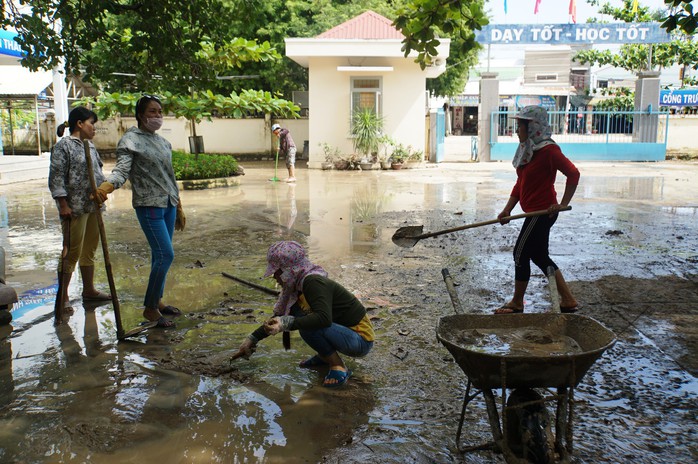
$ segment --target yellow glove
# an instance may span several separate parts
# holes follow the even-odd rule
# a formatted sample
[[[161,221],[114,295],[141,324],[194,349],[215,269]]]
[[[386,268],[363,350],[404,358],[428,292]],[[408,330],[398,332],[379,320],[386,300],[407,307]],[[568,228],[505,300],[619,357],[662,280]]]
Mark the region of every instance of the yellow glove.
[[[177,207],[176,213],[175,230],[179,231],[183,231],[185,227],[186,223],[186,217],[184,213],[180,202]]]
[[[112,193],[115,188],[113,184],[105,181],[98,186],[96,194],[98,199],[100,203],[104,203],[107,199],[108,194]]]

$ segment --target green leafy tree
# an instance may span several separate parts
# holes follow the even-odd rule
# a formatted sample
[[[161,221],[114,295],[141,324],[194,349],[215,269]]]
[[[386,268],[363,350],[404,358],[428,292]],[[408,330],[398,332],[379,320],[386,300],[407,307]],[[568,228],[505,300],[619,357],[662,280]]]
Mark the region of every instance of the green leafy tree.
[[[672,42],[668,43],[647,45],[641,44],[624,44],[618,53],[614,53],[609,50],[585,50],[576,54],[575,59],[581,63],[587,63],[601,65],[609,65],[636,73],[641,71],[656,70],[676,64],[698,66],[698,48],[694,42],[683,36],[677,34]],[[628,22],[658,22],[667,13],[660,11],[652,11],[647,7],[639,5],[637,13],[633,13],[632,8],[633,0],[624,0],[622,6],[616,7],[605,1],[597,0],[591,0],[590,4],[599,6],[599,13],[610,16],[617,20]]]
[[[668,32],[679,30],[688,35],[692,35],[698,26],[698,19],[695,14],[693,8],[692,0],[665,0],[665,5],[670,8],[667,15],[662,19],[663,21],[661,27],[665,28]]]
[[[600,89],[600,94],[608,98],[606,98],[598,103],[594,106],[595,110],[601,111],[632,110],[634,107],[634,91],[628,88],[622,87],[610,89]]]
[[[480,0],[412,0],[403,7],[399,9],[394,24],[406,37],[403,43],[403,52],[407,57],[413,50],[419,52],[416,60],[423,69],[432,64],[434,59],[437,55],[437,48],[440,43],[440,33],[459,38],[458,46],[463,52],[473,48],[476,44],[473,31],[478,30],[489,22],[484,11],[484,2]]]
[[[228,26],[228,19],[236,15],[229,2],[217,0],[160,0],[156,2],[99,0],[87,2],[76,0],[24,0],[20,8],[13,2],[7,2],[2,21],[3,27],[14,27],[18,33],[17,41],[26,55],[22,60],[23,65],[33,70],[64,66],[67,73],[81,76],[84,80],[98,84],[107,91],[130,89],[168,90],[187,94],[193,90],[224,90],[224,83],[217,78],[218,74],[234,72],[248,61],[264,63],[280,57],[270,44],[238,38]]]
[[[315,0],[302,1],[268,0],[161,0],[150,2],[139,0],[24,0],[20,3],[7,1],[2,20],[3,26],[18,30],[18,41],[26,54],[22,65],[34,70],[64,66],[68,74],[74,74],[108,92],[138,91],[143,89],[161,93],[165,90],[181,94],[207,90],[224,95],[252,88],[275,93],[290,99],[292,90],[307,90],[307,70],[283,55],[284,39],[290,37],[313,37],[370,9],[402,23],[402,32],[407,36],[405,52],[420,50],[419,38],[431,37],[428,47],[432,47],[436,36],[429,36],[428,30],[452,40],[450,62],[457,63],[435,81],[430,79],[430,90],[440,94],[460,93],[470,68],[476,59],[477,49],[471,30],[486,22],[482,9],[483,0],[450,1],[400,0]],[[412,18],[413,13],[426,7],[434,8],[435,15]],[[425,47],[419,58],[425,67],[430,57]],[[420,21],[424,22],[422,31],[417,25]]]
[[[251,2],[242,2],[238,7],[242,12],[236,22],[230,25],[242,36],[253,36],[273,44],[278,50],[282,50],[285,38],[292,37],[306,38],[316,36],[370,9],[388,18],[397,18],[399,9],[405,8],[412,2],[408,0],[356,0],[342,1],[314,0],[303,2],[290,2],[279,0],[273,0],[265,3]],[[452,39],[449,61],[455,65],[449,65],[446,73],[436,79],[430,79],[427,85],[429,90],[440,95],[452,95],[462,92],[470,69],[477,60],[478,44],[474,42],[474,34],[462,20],[459,27],[450,26],[450,22],[443,28],[437,28],[440,36]],[[307,70],[285,57],[261,70],[258,64],[248,63],[244,69],[246,75],[259,75],[261,88],[278,91],[287,98],[291,98],[291,90],[307,90]],[[478,3],[482,9],[482,0],[471,0],[471,3]]]

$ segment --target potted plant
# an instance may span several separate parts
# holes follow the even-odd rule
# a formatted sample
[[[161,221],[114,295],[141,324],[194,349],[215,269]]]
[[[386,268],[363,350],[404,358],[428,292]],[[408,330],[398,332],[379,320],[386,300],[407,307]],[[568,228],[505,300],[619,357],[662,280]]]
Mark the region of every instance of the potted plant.
[[[391,157],[388,153],[388,150],[392,149],[395,145],[394,140],[390,136],[386,135],[382,135],[379,141],[383,149],[381,154],[379,156],[379,161],[381,165],[381,169],[388,170],[386,169],[391,169]]]
[[[358,156],[362,169],[370,169],[376,160],[376,154],[379,150],[382,128],[383,130],[383,117],[377,114],[373,108],[355,108],[352,117],[350,126],[353,145],[354,149]]]
[[[411,146],[407,147],[408,153],[406,161],[408,168],[413,168],[418,166],[422,163],[424,156],[424,151],[420,150],[413,151]]]
[[[339,149],[328,144],[324,142],[319,144],[323,151],[325,161],[321,164],[322,170],[328,170],[334,167],[335,160],[338,160],[341,156]]]
[[[350,165],[350,163],[348,159],[343,157],[339,157],[339,158],[334,159],[333,164],[335,169],[340,170],[345,170],[349,169]]]
[[[391,157],[392,162],[391,163],[391,169],[398,170],[402,168],[409,154],[406,148],[401,144],[397,144],[394,148]]]

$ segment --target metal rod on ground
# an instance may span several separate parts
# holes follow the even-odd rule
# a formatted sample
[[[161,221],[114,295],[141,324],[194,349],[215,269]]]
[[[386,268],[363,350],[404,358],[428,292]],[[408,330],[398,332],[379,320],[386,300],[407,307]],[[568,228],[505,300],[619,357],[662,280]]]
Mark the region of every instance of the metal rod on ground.
[[[453,280],[447,268],[443,268],[441,272],[453,305],[456,314],[463,314],[464,312],[456,290],[454,285]]]
[[[547,269],[548,284],[549,288],[551,302],[551,306],[550,313],[561,313],[559,295],[555,276],[556,272],[554,266],[549,266]]]
[[[279,291],[251,282],[229,274],[225,272],[221,272],[223,276],[242,284],[254,289],[256,289],[273,296],[277,296],[281,293]]]
[[[224,272],[222,272],[222,275],[230,279],[254,289],[259,290],[269,295],[278,296],[280,292],[261,285],[256,284],[237,277]],[[285,330],[282,334],[282,343],[285,349],[289,350],[291,346],[290,339],[290,333]]]
[[[93,167],[89,144],[86,138],[83,142],[86,157],[88,176],[92,188],[94,200],[96,205],[96,212],[105,264],[110,290],[115,317],[117,332],[117,338],[120,340],[126,337],[125,335],[121,319],[120,310],[120,306],[117,294],[110,261],[106,233],[101,212],[101,204],[97,195],[97,187],[94,175]]]

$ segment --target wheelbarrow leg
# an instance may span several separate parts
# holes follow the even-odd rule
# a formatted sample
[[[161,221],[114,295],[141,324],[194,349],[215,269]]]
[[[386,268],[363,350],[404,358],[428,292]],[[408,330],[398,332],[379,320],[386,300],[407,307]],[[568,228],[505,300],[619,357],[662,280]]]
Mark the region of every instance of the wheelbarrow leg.
[[[460,445],[460,441],[463,425],[466,408],[470,401],[479,395],[482,391],[477,391],[472,394],[470,393],[472,384],[469,379],[468,382],[465,394],[459,423],[456,436],[456,445],[459,452],[462,453],[473,451],[488,449],[494,449],[496,443],[492,442],[486,442],[481,444],[462,447]],[[496,415],[496,408],[495,413]]]
[[[488,417],[490,424],[494,441],[494,449],[501,452],[503,440],[502,430],[500,426],[500,421],[495,399],[492,390],[486,388],[483,392],[487,408]]]
[[[572,405],[573,388],[564,388],[558,388],[558,398],[556,414],[555,449],[559,454],[563,462],[567,462],[572,451],[572,420],[573,416]]]

